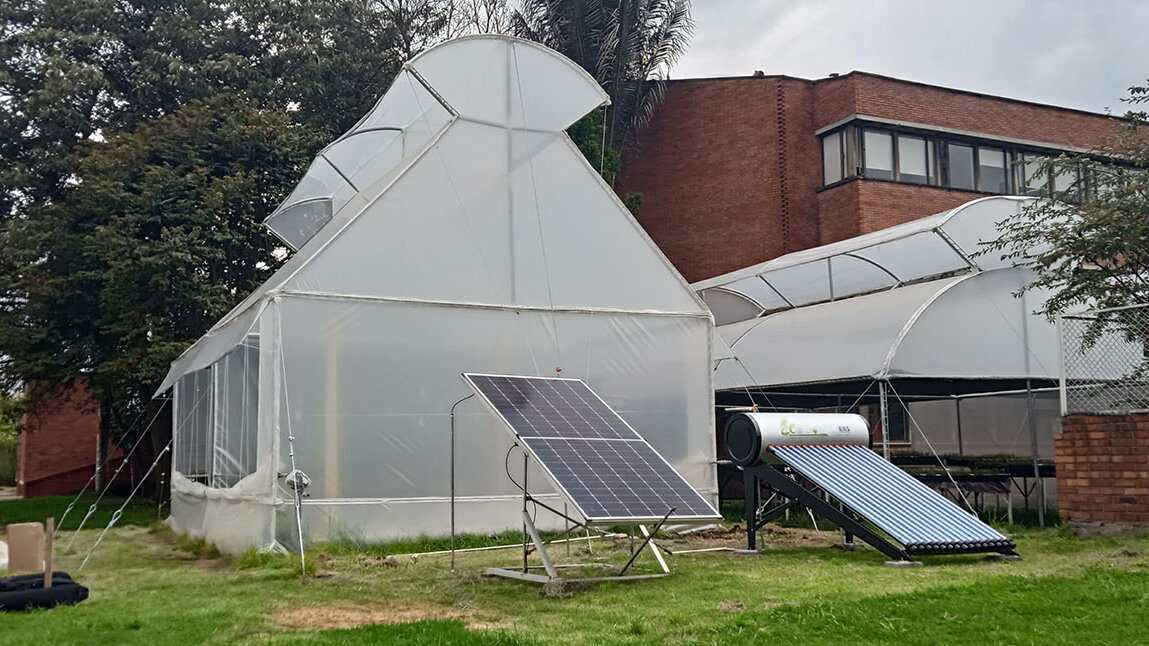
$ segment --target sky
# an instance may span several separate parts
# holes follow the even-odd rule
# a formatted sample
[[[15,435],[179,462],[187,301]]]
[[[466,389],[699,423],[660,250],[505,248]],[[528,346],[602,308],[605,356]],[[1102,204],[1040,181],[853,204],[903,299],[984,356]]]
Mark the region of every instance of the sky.
[[[1127,107],[1119,101],[1131,85],[1145,85],[1149,74],[1149,0],[693,0],[695,32],[690,49],[671,72],[671,78],[684,78],[751,75],[755,70],[813,79],[858,70],[937,85],[1086,110],[1123,113]]]

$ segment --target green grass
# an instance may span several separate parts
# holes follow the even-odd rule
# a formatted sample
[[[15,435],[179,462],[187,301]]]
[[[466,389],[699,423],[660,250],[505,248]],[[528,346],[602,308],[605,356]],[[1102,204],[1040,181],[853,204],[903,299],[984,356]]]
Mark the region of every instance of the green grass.
[[[778,528],[762,535],[763,555],[748,557],[719,552],[671,556],[672,576],[634,583],[606,583],[566,598],[542,597],[537,586],[480,577],[484,567],[515,565],[521,554],[513,549],[458,554],[456,574],[451,574],[449,556],[404,557],[393,554],[429,551],[439,538],[357,548],[347,543],[313,547],[306,556],[314,572],[301,578],[296,556],[249,552],[235,557],[217,556],[206,543],[176,537],[164,528],[124,526],[110,532],[83,572],[76,569],[99,530],[83,530],[72,553],[58,554],[58,565],[91,589],[91,599],[75,607],[0,616],[0,631],[5,643],[176,644],[366,644],[370,643],[511,645],[600,644],[869,643],[1030,643],[1059,644],[1147,642],[1143,622],[1149,611],[1149,537],[1074,539],[1064,530],[1010,529],[1025,560],[993,563],[976,556],[929,557],[921,569],[898,570],[882,567],[883,556],[869,548],[848,552],[832,548],[838,533]],[[584,545],[550,550],[558,562],[603,562],[619,566],[626,560],[626,539],[596,541],[590,555]],[[465,538],[465,544],[517,542],[517,532],[505,536]],[[654,571],[649,551],[638,558],[638,572]]]
[[[523,636],[511,634],[504,631],[487,631],[469,630],[462,621],[454,620],[426,620],[406,624],[388,625],[372,625],[359,628],[318,631],[300,631],[276,636],[271,642],[275,644],[314,644],[318,643],[352,645],[403,644],[407,646],[440,646],[444,644],[452,644],[466,646],[525,646],[537,643]]]
[[[34,498],[10,500],[0,503],[0,527],[10,523],[29,522],[43,522],[49,517],[55,518],[58,530],[75,530],[88,512],[90,506],[97,498],[96,494],[90,492],[82,495],[64,518],[64,512],[76,497],[72,495],[58,496],[46,496]],[[149,525],[159,518],[155,504],[143,498],[135,498],[125,509],[117,524],[119,526]],[[104,528],[110,520],[114,511],[123,504],[125,498],[106,496],[99,503],[96,510],[84,524],[85,528]]]
[[[452,545],[451,537],[440,537],[420,536],[415,538],[386,542],[367,541],[353,536],[344,536],[335,541],[317,546],[321,550],[335,555],[366,554],[383,556],[392,555],[417,554],[450,550]],[[522,532],[514,530],[491,535],[462,534],[455,537],[455,549],[461,549],[520,544],[522,540]],[[540,538],[545,541],[562,537],[562,533],[544,533],[540,533]]]

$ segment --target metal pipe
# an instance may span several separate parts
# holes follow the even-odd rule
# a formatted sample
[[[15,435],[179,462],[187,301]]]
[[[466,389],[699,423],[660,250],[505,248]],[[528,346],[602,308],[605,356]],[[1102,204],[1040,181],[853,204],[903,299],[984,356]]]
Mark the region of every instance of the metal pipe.
[[[890,458],[889,437],[888,416],[888,405],[887,384],[884,379],[879,381],[880,424],[882,429],[882,443],[883,457],[888,461]]]
[[[1037,426],[1034,404],[1034,397],[1030,387],[1030,380],[1027,380],[1027,413],[1030,431],[1030,438],[1033,466],[1039,501],[1037,507],[1039,515],[1039,527],[1045,529],[1045,506],[1044,483],[1040,473],[1038,451]]]
[[[527,504],[528,500],[527,485],[528,457],[524,449],[523,462],[523,501],[522,512],[524,515],[524,519],[527,517]],[[527,524],[524,520],[523,527],[523,571],[525,574],[528,570]]]
[[[458,405],[474,396],[473,393],[460,399],[453,404],[450,410],[450,519],[451,545],[451,572],[455,574],[456,526],[455,502],[456,496],[455,459],[456,451],[455,410]]]
[[[584,537],[573,537],[569,539],[557,539],[543,542],[547,545],[566,542],[579,542],[590,541],[609,538],[618,538],[622,536],[621,534],[604,534]],[[511,544],[457,549],[453,552],[460,553],[499,550],[515,548],[521,549],[521,544]],[[449,554],[453,551],[448,549],[428,552],[400,554],[392,555],[395,558],[414,557],[433,556],[438,555]]]
[[[955,403],[956,423],[957,436],[958,452],[959,456],[963,456],[963,440],[961,414],[961,398],[954,398]]]

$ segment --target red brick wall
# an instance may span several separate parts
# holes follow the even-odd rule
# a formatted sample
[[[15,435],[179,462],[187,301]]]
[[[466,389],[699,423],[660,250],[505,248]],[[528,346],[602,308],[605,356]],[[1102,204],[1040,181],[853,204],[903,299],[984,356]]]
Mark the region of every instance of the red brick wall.
[[[1113,135],[1112,121],[1102,115],[914,83],[855,71],[846,78],[854,86],[855,104],[852,113],[909,121],[994,135],[1089,148],[1096,146],[1102,138]]]
[[[682,80],[669,83],[665,100],[647,126],[638,130],[624,153],[616,185],[619,194],[643,193],[643,206],[638,219],[688,281],[696,281],[759,263],[789,252],[836,241],[949,209],[986,194],[859,179],[819,192],[821,167],[816,130],[857,113],[1061,145],[1091,147],[1113,132],[1113,122],[1105,116],[924,85],[857,72],[844,76],[813,81],[786,77]]]
[[[86,388],[81,385],[59,399],[45,404],[37,412],[24,416],[20,421],[17,462],[17,493],[24,497],[32,497],[76,492],[83,488],[93,474],[96,454],[96,440],[98,429],[98,414]],[[119,452],[112,448],[113,456]]]
[[[742,266],[784,253],[780,233],[782,224],[776,203],[780,190],[774,160],[778,153],[776,106],[778,84],[749,80],[724,83],[684,82],[669,85],[667,99],[657,111],[652,124],[627,153],[617,182],[621,193],[642,192],[643,204],[638,220],[675,265],[691,281],[726,271],[732,265]]]
[[[1059,509],[1063,521],[1105,521],[1123,523],[1149,523],[1149,414],[1110,416],[1070,416],[1062,419],[1062,432],[1054,437]]]

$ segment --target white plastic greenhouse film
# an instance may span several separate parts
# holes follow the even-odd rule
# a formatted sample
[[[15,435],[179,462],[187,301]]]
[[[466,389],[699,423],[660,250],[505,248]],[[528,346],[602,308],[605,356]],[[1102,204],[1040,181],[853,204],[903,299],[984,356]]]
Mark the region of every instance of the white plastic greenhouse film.
[[[929,301],[941,289],[962,277],[907,286],[886,292],[788,310],[759,319],[724,327],[719,330],[740,362],[723,362],[715,374],[715,388],[720,390],[747,386],[821,382],[880,376],[890,349],[915,312]],[[946,344],[939,340],[935,352],[946,353]]]
[[[1025,301],[1013,296],[1034,277],[1032,272],[1018,267],[983,272],[952,287],[925,309],[899,345],[889,367],[891,376],[946,376],[958,378],[1058,378],[1059,363],[1054,325],[1039,314],[1034,314],[1042,305],[1038,294],[1030,293]]]
[[[583,378],[657,448],[692,484],[713,499],[715,484],[707,318],[693,317],[505,310],[424,304],[285,297],[281,300],[286,418],[295,439],[295,464],[311,477],[308,541],[343,534],[382,538],[445,533],[449,528],[449,413],[452,403],[469,393],[458,375],[470,371],[553,376],[556,367],[563,367],[562,375]],[[507,476],[504,463],[513,440],[494,416],[477,406],[457,408],[457,496],[488,510],[475,516],[476,524],[459,524],[463,532],[501,531],[521,525],[519,490]],[[528,477],[533,492],[553,490],[534,467]],[[377,502],[376,518],[359,508]],[[387,509],[403,510],[389,519]]]
[[[249,343],[229,353],[215,366],[216,372],[239,373],[236,363],[243,363],[244,400],[243,415],[217,415],[215,432],[217,457],[211,467],[224,470],[213,474],[209,482],[193,480],[175,469],[171,479],[172,497],[169,525],[177,532],[204,538],[224,552],[237,553],[249,548],[268,549],[274,545],[276,499],[274,494],[277,440],[273,429],[279,408],[274,403],[277,394],[274,343],[276,305],[272,303],[259,322],[259,338],[266,339],[258,348]],[[237,452],[237,442],[245,443],[242,451],[255,450],[254,461],[245,453],[244,461],[255,466],[253,471],[235,479],[231,468],[233,455],[221,460],[218,452],[225,447]],[[216,394],[231,400],[234,379],[226,378],[216,382]],[[253,387],[258,401],[255,442],[249,435],[253,402],[248,398]],[[176,411],[187,408],[179,404],[184,388],[176,386]],[[177,426],[175,466],[180,466],[179,450],[181,441]],[[196,374],[209,373],[210,369],[180,379],[180,385]],[[225,402],[224,408],[233,408],[234,400]],[[252,362],[259,363],[253,371]]]

